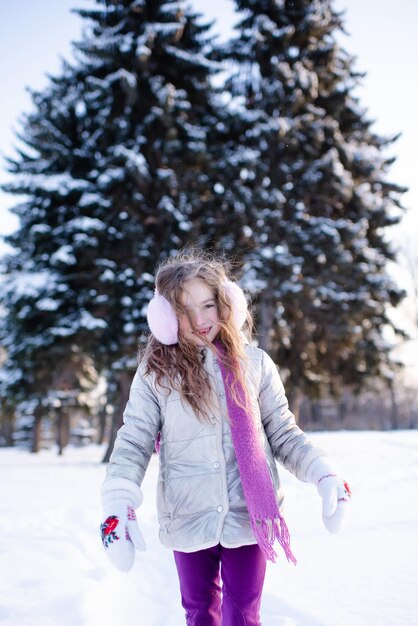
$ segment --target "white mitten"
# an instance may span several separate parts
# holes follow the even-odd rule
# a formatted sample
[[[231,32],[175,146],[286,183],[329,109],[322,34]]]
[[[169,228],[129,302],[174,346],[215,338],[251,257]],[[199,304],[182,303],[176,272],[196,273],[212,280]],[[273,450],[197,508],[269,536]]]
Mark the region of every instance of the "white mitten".
[[[135,510],[142,502],[142,495],[140,489],[128,480],[122,479],[110,479],[104,483],[102,490],[102,499],[104,514],[104,520],[101,525],[101,537],[106,553],[110,560],[120,571],[127,572],[132,568],[135,558],[135,549],[142,551],[146,549],[145,542],[138,527]]]
[[[338,476],[334,475],[325,475],[319,479],[317,486],[318,491],[322,499],[322,515],[324,524],[329,532],[336,533],[343,527],[348,511],[348,507],[351,497],[351,491],[348,483]]]
[[[329,532],[336,533],[343,527],[348,511],[348,506],[351,499],[351,491],[348,483],[338,476],[331,464],[325,459],[321,457],[314,460],[311,464],[308,470],[307,479],[317,486],[318,492],[322,499],[322,513],[323,523]]]

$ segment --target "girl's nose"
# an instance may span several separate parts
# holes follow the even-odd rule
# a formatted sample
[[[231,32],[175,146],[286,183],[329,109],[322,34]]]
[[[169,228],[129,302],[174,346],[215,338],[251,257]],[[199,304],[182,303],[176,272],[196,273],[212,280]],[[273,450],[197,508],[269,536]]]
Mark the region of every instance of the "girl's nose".
[[[196,311],[194,317],[194,321],[196,326],[199,327],[204,325],[205,321],[205,317],[204,312],[198,311]]]

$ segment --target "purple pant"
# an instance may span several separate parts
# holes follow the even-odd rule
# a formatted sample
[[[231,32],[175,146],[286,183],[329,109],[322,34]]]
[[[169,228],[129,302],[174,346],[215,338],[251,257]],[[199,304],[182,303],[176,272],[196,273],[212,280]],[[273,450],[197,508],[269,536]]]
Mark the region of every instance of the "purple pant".
[[[183,606],[186,612],[186,626],[260,626],[259,612],[266,567],[266,560],[258,544],[229,549],[219,544],[215,547],[190,553],[173,551],[178,573]],[[220,583],[222,577],[222,596]]]

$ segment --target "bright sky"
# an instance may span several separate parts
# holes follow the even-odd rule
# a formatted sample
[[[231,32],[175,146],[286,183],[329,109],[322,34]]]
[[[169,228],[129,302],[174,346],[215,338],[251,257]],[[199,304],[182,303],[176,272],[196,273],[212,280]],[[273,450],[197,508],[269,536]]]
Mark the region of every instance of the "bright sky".
[[[418,97],[416,64],[418,60],[418,40],[415,27],[418,22],[418,3],[411,0],[397,0],[396,4],[389,0],[336,0],[335,7],[346,11],[346,28],[350,35],[341,39],[347,51],[357,56],[357,69],[368,73],[359,92],[361,103],[368,107],[370,116],[376,120],[375,130],[382,134],[404,133],[390,152],[398,158],[390,171],[389,180],[409,187],[409,192],[404,197],[404,204],[409,210],[404,224],[418,224],[418,187],[416,171],[416,147],[418,143],[418,127],[416,111]],[[71,53],[70,42],[79,39],[82,20],[70,12],[70,8],[91,6],[90,0],[60,0],[54,3],[47,0],[16,0],[0,5],[0,108],[0,157],[13,154],[14,133],[20,113],[30,110],[30,98],[25,88],[41,89],[46,83],[46,73],[58,73],[60,66],[60,57],[69,57]],[[216,18],[220,24],[215,29],[226,34],[235,21],[232,0],[191,0],[192,6],[211,18]],[[0,234],[11,232],[16,226],[15,218],[7,211],[16,200],[0,191]],[[0,181],[7,180],[2,159],[0,167]],[[0,253],[5,249],[0,242]]]

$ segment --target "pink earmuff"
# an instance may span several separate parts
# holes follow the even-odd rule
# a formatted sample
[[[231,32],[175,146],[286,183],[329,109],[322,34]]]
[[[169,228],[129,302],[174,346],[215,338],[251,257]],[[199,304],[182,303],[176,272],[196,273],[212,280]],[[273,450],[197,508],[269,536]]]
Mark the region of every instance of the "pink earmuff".
[[[221,283],[231,304],[233,317],[236,325],[240,331],[243,326],[247,317],[247,301],[243,291],[236,282],[228,280]]]
[[[156,290],[154,296],[148,304],[147,315],[148,326],[156,339],[165,345],[172,345],[178,342],[178,322],[177,317],[173,308],[169,301]]]
[[[156,339],[165,345],[172,345],[178,342],[178,322],[176,314],[172,306],[167,299],[156,290],[154,296],[149,303],[147,311],[147,319],[149,328]],[[245,322],[247,314],[247,302],[244,294],[241,288],[232,281],[228,280],[221,283],[231,304],[233,316],[237,327],[241,329]]]

